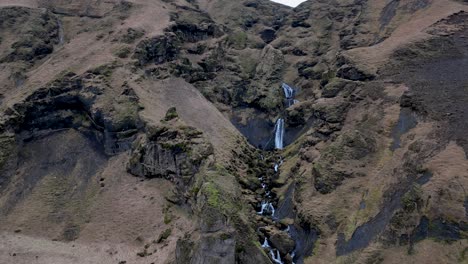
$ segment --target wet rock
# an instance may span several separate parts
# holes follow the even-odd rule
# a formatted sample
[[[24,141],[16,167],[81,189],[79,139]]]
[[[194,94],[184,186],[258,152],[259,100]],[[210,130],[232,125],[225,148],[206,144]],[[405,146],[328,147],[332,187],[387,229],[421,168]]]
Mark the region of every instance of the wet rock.
[[[263,231],[273,247],[280,251],[281,255],[286,255],[294,250],[295,243],[294,242],[287,232],[279,230],[277,227],[272,226],[269,226],[262,228]]]
[[[412,242],[418,242],[427,238],[433,238],[450,243],[467,237],[463,234],[468,231],[468,223],[464,222],[459,223],[442,218],[430,219],[426,216],[422,216],[419,225],[415,228],[411,236]]]

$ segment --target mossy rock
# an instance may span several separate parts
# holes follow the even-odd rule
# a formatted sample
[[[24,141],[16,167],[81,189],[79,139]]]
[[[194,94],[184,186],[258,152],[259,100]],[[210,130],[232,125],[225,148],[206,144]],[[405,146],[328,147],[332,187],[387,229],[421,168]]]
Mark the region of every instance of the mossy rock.
[[[420,186],[416,184],[412,186],[412,187],[408,192],[403,195],[401,202],[402,202],[403,210],[410,213],[414,211],[422,206],[424,201],[422,197],[423,193],[421,186]]]
[[[126,46],[122,46],[114,50],[113,54],[118,57],[121,58],[126,58],[130,56],[131,51],[130,47]]]
[[[15,139],[14,135],[3,133],[5,134],[0,134],[0,170],[4,166],[7,161],[9,157],[12,153],[15,147]]]
[[[169,228],[165,230],[161,233],[156,241],[157,243],[161,243],[168,239],[172,233],[172,229],[170,228]]]
[[[358,85],[354,82],[338,78],[333,78],[323,87],[322,94],[323,97],[328,98],[336,97],[340,92],[344,92],[344,96],[349,96],[354,90],[357,86]]]
[[[175,36],[168,34],[164,35],[155,37],[143,40],[138,44],[134,53],[133,58],[137,59],[137,65],[142,66],[151,63],[157,64],[161,64],[175,60],[179,54],[180,50],[179,46],[180,44],[178,40]]]
[[[128,28],[125,34],[121,37],[120,41],[127,44],[132,44],[138,39],[139,39],[144,36],[145,32],[142,30],[130,28]]]
[[[177,112],[176,107],[171,107],[171,109],[170,107],[166,113],[164,120],[167,121],[169,121],[179,117],[178,113]]]
[[[239,31],[235,31],[228,35],[227,39],[226,40],[229,46],[233,48],[238,50],[242,50],[246,48],[248,43],[248,36],[246,32],[238,30]]]

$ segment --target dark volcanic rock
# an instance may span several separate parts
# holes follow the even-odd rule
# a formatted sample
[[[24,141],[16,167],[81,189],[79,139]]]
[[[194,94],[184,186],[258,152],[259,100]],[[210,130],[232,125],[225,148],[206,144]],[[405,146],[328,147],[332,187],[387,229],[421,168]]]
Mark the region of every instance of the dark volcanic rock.
[[[212,146],[204,141],[201,133],[194,128],[176,124],[178,120],[171,120],[172,125],[165,125],[153,128],[149,128],[146,134],[136,145],[132,152],[127,168],[130,173],[138,176],[151,178],[158,177],[166,178],[182,186],[188,186],[193,176],[197,173],[202,161],[212,154]]]
[[[273,41],[276,37],[276,31],[272,29],[266,29],[262,31],[261,30],[260,35],[262,39],[265,43],[269,43]]]
[[[133,57],[138,60],[138,63],[140,66],[145,65],[150,63],[159,64],[175,60],[179,52],[179,43],[176,36],[168,34],[165,35],[143,40],[138,44]]]
[[[222,31],[213,23],[192,24],[186,23],[179,23],[170,27],[170,31],[174,32],[182,41],[187,42],[196,42],[200,41],[205,40],[211,37],[218,37],[222,35]]]
[[[345,92],[347,96],[348,95],[353,92],[357,85],[356,83],[342,79],[336,78],[333,79],[327,84],[323,88],[322,92],[322,96],[326,98],[331,98],[337,96],[341,91]]]

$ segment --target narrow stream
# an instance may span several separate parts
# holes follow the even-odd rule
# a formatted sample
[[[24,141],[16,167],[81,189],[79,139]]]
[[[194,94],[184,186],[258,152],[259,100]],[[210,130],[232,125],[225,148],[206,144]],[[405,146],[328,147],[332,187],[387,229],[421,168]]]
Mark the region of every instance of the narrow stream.
[[[58,29],[58,33],[59,41],[58,45],[61,46],[64,44],[64,31],[62,22],[60,18],[57,18]]]
[[[294,263],[298,260],[302,260],[302,251],[300,237],[299,233],[304,233],[303,229],[296,225],[289,225],[286,230],[281,230],[281,232],[286,232],[294,241],[295,246],[293,251],[288,252],[291,260],[285,262],[284,257],[280,251],[274,247],[265,234],[265,238],[260,242],[263,248],[267,250],[272,261],[277,264],[285,264]],[[286,217],[282,211],[279,215],[275,207],[278,202],[276,195],[272,193],[271,182],[271,177],[266,176],[259,178],[261,185],[264,190],[261,203],[257,212],[257,214],[267,217],[274,221],[275,223]],[[284,149],[285,121],[281,115],[276,122],[274,131],[275,149],[280,150]],[[298,102],[295,98],[296,90],[283,82],[282,86],[285,98],[285,106],[286,108],[291,106]],[[282,157],[279,157],[272,166],[276,175],[280,173],[280,168],[284,161]],[[283,201],[283,206],[279,208],[284,208],[288,207],[288,210],[293,210],[292,201],[292,195],[288,195],[286,202],[291,204],[284,206],[285,201]],[[291,213],[294,219],[295,217],[295,211],[291,212]],[[289,189],[287,193],[291,193]],[[309,235],[310,231],[306,236]]]

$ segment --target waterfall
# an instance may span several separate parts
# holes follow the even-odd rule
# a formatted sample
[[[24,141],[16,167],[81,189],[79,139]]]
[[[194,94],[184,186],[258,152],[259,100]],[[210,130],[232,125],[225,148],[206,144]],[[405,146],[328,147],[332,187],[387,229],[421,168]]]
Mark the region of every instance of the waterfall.
[[[257,212],[257,214],[262,215],[267,214],[273,216],[275,212],[275,209],[272,203],[271,202],[267,202],[263,201],[261,204],[261,207],[259,212]]]
[[[60,19],[58,17],[57,19],[58,29],[58,33],[59,41],[58,45],[62,46],[64,43],[64,31],[62,23]]]
[[[262,245],[262,248],[270,248],[270,246],[266,237],[265,238],[265,239]]]
[[[276,251],[276,255],[275,255],[273,250],[270,250],[270,254],[274,262],[278,264],[283,264],[283,263],[281,259],[280,253],[277,249]]]
[[[286,98],[287,102],[287,107],[289,107],[293,105],[298,101],[294,99],[295,90],[285,83],[283,83],[282,86],[285,98]]]
[[[282,86],[286,99],[291,99],[294,95],[294,89],[290,87],[290,86],[285,83],[283,83]]]
[[[275,164],[274,167],[274,171],[277,172],[278,172],[279,166],[279,164]]]
[[[275,148],[278,149],[283,149],[283,139],[285,130],[284,127],[284,119],[280,118],[279,118],[276,123],[275,128]]]

